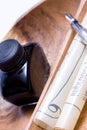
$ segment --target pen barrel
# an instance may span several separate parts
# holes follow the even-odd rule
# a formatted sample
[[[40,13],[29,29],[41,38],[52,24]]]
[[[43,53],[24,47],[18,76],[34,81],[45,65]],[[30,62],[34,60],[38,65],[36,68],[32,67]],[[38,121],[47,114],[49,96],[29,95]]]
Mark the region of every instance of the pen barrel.
[[[84,39],[84,44],[87,44],[87,29],[83,28],[84,27],[80,25],[77,20],[73,20],[71,23],[71,25],[82,39],[83,41]]]
[[[62,112],[56,124],[55,129],[58,130],[73,130],[76,124],[81,112],[86,101],[87,95],[87,53],[82,64],[79,71],[75,81],[69,94],[65,102],[65,104],[63,108]]]
[[[83,27],[79,24],[77,20],[74,19],[71,23],[71,25],[75,30],[79,35],[83,30]]]

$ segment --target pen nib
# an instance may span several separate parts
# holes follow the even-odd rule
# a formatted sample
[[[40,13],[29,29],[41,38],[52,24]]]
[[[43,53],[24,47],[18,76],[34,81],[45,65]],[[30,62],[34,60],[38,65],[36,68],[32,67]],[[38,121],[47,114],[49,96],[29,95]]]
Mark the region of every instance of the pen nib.
[[[69,22],[73,28],[78,34],[85,42],[86,45],[87,43],[87,30],[81,25],[79,23],[70,13],[66,13],[65,16],[65,17]]]
[[[75,20],[71,14],[70,13],[66,13],[65,16],[66,19],[71,23]]]

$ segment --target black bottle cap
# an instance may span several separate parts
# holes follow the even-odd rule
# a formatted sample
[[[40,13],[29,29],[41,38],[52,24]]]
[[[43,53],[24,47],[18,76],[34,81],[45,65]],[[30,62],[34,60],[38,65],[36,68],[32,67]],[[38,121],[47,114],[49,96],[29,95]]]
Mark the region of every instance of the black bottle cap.
[[[19,42],[13,39],[9,39],[9,40],[4,41],[1,43],[0,44],[0,69],[6,72],[8,72],[12,71],[17,68],[22,64],[22,66],[25,61],[25,57],[24,59],[25,53],[23,48],[19,43]]]

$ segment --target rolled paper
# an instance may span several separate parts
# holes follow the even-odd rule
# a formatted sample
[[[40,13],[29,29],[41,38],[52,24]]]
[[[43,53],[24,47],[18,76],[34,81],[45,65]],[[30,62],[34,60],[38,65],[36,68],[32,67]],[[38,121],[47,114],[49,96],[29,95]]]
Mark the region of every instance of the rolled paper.
[[[80,67],[82,63],[87,52],[87,48],[86,47],[79,36],[77,35],[76,35],[72,42],[68,51],[58,71],[55,76],[53,81],[50,86],[48,92],[47,92],[45,97],[42,102],[39,109],[38,110],[35,116],[34,121],[36,124],[37,125],[47,130],[53,130],[55,126],[61,112],[63,108],[63,106],[73,84],[73,82],[74,82]],[[83,20],[82,24],[86,27],[87,25],[87,15],[86,15]],[[69,130],[71,130],[70,128]]]
[[[53,129],[60,114],[62,110],[64,103],[71,88],[71,83],[72,85],[74,81],[78,72],[80,66],[83,60],[85,55],[86,55],[87,49],[85,49],[86,47],[83,43],[78,40],[78,35],[76,35],[66,55],[63,62],[54,79],[43,101],[39,109],[36,114],[34,121],[37,125],[45,129],[49,129],[49,130]]]
[[[81,112],[83,108],[86,101],[87,95],[87,53],[86,55],[79,71],[75,81],[72,87],[63,108],[62,113],[61,113],[59,118],[56,124],[55,129],[56,130],[73,130],[77,122]]]

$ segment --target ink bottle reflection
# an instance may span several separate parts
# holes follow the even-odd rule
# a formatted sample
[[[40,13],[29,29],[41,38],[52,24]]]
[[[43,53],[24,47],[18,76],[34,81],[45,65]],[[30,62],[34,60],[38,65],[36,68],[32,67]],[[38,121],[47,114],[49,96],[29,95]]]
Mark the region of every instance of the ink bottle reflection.
[[[13,39],[8,39],[10,40],[3,41],[0,45],[0,76],[1,84],[0,82],[1,92],[1,98],[2,102],[4,100],[13,104],[17,106],[23,106],[21,105],[31,104],[38,101],[39,98],[42,90],[47,79],[49,74],[49,66],[48,62],[46,65],[47,67],[45,69],[43,65],[43,67],[45,71],[41,72],[46,74],[44,80],[44,74],[42,77],[44,82],[42,83],[41,81],[41,86],[39,82],[39,85],[40,89],[37,89],[38,88],[38,84],[36,83],[37,84],[37,88],[36,88],[35,84],[34,86],[32,86],[31,79],[34,79],[30,77],[30,72],[32,67],[31,64],[32,61],[31,56],[33,56],[33,54],[35,46],[38,47],[36,46],[38,45],[34,44],[23,46],[21,46],[17,41]],[[39,48],[37,49],[39,49],[38,51],[41,49]],[[34,71],[38,72],[37,70]],[[2,98],[3,96],[3,100]],[[7,104],[9,104],[8,102]],[[42,55],[43,57],[43,54]],[[36,91],[38,92],[35,92]]]

